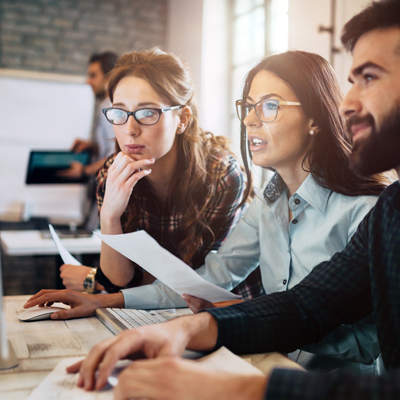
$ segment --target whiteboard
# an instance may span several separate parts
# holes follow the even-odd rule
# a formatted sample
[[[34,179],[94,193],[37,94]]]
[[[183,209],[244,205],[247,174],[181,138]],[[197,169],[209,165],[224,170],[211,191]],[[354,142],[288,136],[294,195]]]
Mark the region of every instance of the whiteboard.
[[[25,185],[25,178],[30,150],[68,150],[75,138],[89,139],[93,117],[94,97],[90,86],[86,85],[82,77],[73,81],[67,77],[64,82],[62,76],[41,75],[36,73],[34,78],[28,73],[17,76],[5,73],[0,73],[0,219],[16,219],[20,216],[48,217],[54,222],[81,222],[84,212],[84,200],[86,196],[86,187],[82,185]]]

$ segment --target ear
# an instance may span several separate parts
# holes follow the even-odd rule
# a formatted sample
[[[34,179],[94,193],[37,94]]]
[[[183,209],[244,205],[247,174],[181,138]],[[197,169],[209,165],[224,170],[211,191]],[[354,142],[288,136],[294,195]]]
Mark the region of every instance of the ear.
[[[311,119],[308,132],[311,136],[318,134],[320,130],[319,129],[319,128],[313,119],[312,121]]]
[[[189,106],[184,106],[179,112],[178,116],[180,121],[178,125],[177,132],[177,134],[183,134],[186,129],[189,123],[192,116],[192,114],[191,110]]]

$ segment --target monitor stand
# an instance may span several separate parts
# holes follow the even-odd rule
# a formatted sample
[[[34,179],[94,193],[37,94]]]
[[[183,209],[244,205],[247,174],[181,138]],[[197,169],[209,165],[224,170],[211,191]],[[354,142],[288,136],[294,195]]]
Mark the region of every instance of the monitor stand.
[[[2,350],[1,348],[0,351],[0,370],[9,369],[13,368],[18,366],[18,360],[15,353],[11,343],[8,339],[5,343],[6,348]]]

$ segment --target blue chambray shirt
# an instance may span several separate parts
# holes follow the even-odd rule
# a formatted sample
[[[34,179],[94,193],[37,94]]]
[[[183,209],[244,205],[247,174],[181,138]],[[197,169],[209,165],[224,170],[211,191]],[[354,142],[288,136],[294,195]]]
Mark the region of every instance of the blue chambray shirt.
[[[196,270],[202,277],[228,290],[234,289],[244,279],[260,264],[263,284],[267,293],[286,290],[296,285],[320,262],[330,259],[334,253],[342,250],[356,230],[359,223],[376,202],[377,196],[359,196],[353,197],[341,195],[320,186],[310,174],[292,197],[287,200],[287,189],[279,175],[275,174],[265,186],[263,192],[264,196],[255,198],[236,227],[216,253],[209,253],[205,260],[205,265]],[[180,296],[157,280],[153,284],[123,290],[126,308],[155,308],[186,307],[185,303]],[[292,209],[293,219],[289,224],[288,205]]]

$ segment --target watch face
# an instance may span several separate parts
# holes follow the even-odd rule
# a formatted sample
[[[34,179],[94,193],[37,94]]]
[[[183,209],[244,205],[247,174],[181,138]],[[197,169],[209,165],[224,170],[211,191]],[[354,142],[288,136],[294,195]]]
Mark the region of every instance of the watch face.
[[[90,288],[94,287],[94,281],[89,278],[86,278],[83,283],[84,288],[87,289],[92,289]]]

